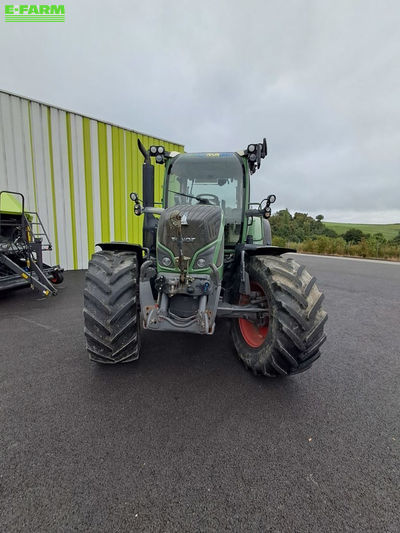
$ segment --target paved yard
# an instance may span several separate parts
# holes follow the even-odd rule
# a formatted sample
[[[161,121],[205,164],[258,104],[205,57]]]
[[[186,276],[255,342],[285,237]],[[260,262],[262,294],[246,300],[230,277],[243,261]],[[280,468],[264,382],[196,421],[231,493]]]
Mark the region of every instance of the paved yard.
[[[69,272],[58,297],[39,300],[28,290],[0,296],[0,485],[0,530],[5,532],[224,531],[324,532],[362,531],[399,533],[400,529],[400,265],[302,256],[297,259],[309,267],[326,296],[328,338],[321,357],[309,372],[282,381],[257,378],[245,370],[235,355],[227,323],[219,323],[215,337],[206,337],[177,334],[145,334],[142,358],[132,365],[103,368],[87,361],[82,330],[82,272]]]

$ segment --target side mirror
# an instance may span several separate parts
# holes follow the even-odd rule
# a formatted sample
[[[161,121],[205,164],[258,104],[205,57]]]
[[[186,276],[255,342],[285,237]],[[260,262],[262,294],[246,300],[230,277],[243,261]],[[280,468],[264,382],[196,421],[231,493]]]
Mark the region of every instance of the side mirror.
[[[262,149],[261,153],[261,157],[264,158],[267,156],[267,143],[266,138],[263,138]]]

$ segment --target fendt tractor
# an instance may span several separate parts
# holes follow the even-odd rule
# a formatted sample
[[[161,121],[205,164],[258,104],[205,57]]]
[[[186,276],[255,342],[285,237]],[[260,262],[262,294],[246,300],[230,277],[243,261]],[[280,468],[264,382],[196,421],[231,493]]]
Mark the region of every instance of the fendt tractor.
[[[321,306],[324,297],[316,286],[315,279],[295,261],[282,255],[296,250],[272,246],[270,225],[271,205],[277,198],[272,194],[258,204],[250,204],[250,177],[260,166],[267,153],[266,139],[261,143],[250,144],[245,150],[230,153],[189,153],[167,152],[163,146],[151,146],[148,150],[138,141],[140,151],[143,155],[143,199],[133,192],[129,195],[134,204],[134,213],[139,216],[144,215],[143,232],[143,245],[120,242],[100,243],[101,251],[94,253],[89,263],[84,294],[84,317],[86,341],[90,359],[98,363],[125,363],[139,359],[142,329],[160,331],[213,335],[218,319],[230,319],[232,339],[238,355],[246,367],[258,374],[274,377],[298,373],[308,369],[320,354],[320,348],[326,338],[323,328],[328,316]],[[165,167],[162,204],[154,205],[154,168],[152,159]]]

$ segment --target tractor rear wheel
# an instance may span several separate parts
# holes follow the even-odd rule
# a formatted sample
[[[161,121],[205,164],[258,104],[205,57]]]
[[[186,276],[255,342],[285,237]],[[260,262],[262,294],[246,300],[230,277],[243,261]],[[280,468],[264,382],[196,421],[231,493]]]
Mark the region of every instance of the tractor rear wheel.
[[[264,321],[256,323],[243,318],[234,320],[232,327],[232,336],[238,354],[246,366],[255,373],[271,377],[286,376],[307,370],[320,355],[320,347],[326,339],[324,332],[324,325],[327,319],[327,314],[321,307],[323,295],[317,288],[314,278],[301,266],[291,259],[287,260],[281,257],[267,257],[262,259],[253,257],[249,261],[248,270],[252,293],[259,301],[263,301],[267,312]],[[242,295],[240,303],[244,304],[249,303]]]
[[[137,288],[138,268],[137,255],[131,252],[121,251],[104,251],[93,253],[86,275],[84,294],[84,319],[87,348],[90,359],[98,363],[108,364],[123,363],[134,361],[139,358],[139,321],[137,301]]]

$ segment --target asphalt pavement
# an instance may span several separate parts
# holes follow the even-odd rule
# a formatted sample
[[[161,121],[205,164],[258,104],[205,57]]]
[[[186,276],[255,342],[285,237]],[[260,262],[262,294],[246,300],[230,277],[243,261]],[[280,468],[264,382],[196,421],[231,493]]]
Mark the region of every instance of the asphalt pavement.
[[[102,367],[88,361],[82,329],[83,272],[68,272],[58,296],[42,300],[28,290],[0,295],[0,531],[5,532],[245,531],[298,532],[400,532],[400,264],[300,256],[326,295],[325,307],[328,312],[327,339],[320,358],[308,372],[278,381],[252,376],[236,358],[226,321],[219,323],[214,337],[179,334],[145,333],[141,360],[130,365]]]

